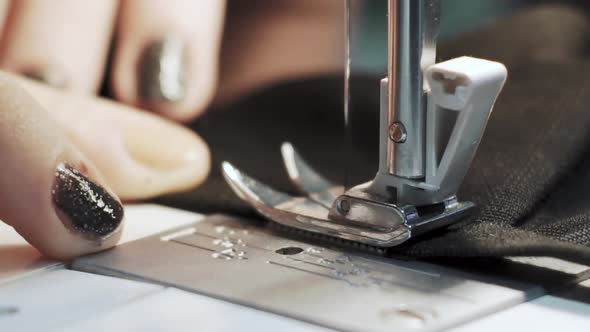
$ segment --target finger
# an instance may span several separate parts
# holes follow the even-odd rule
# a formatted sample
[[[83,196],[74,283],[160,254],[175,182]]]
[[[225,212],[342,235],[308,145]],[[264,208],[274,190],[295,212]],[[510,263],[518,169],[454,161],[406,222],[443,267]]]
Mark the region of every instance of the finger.
[[[105,184],[101,176],[94,166],[75,146],[61,130],[58,124],[26,93],[13,82],[7,75],[0,74],[0,103],[3,107],[0,113],[0,153],[2,157],[2,172],[0,172],[0,219],[10,224],[29,242],[47,256],[60,259],[67,259],[80,255],[106,249],[115,245],[121,235],[123,208],[119,200]]]
[[[114,191],[124,200],[146,199],[161,195],[190,189],[202,183],[208,174],[210,166],[210,158],[208,148],[201,138],[186,128],[152,114],[109,101],[87,96],[75,96],[70,93],[54,89],[28,80],[20,79],[24,88],[36,98],[64,128],[69,136],[98,168]],[[78,116],[83,109],[84,115]]]
[[[14,2],[3,40],[1,66],[9,71],[18,72],[53,85],[70,89],[82,93],[95,93],[101,84],[117,6],[117,0],[86,1],[70,0],[41,1],[37,0],[19,0]]]
[[[0,27],[4,27],[10,8],[11,1],[9,0],[0,0]]]
[[[194,117],[208,105],[215,91],[217,78],[218,57],[224,16],[225,0],[175,0],[171,1],[145,0],[124,0],[122,4],[117,33],[117,43],[112,84],[117,97],[127,103],[144,107],[176,120],[185,121]]]

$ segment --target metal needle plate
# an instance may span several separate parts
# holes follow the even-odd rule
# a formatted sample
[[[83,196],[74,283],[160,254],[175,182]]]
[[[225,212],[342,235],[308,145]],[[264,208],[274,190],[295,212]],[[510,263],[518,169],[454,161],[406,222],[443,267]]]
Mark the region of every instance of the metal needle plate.
[[[349,253],[280,237],[258,223],[232,217],[218,215],[209,217],[190,226],[120,246],[110,251],[82,258],[74,262],[73,267],[83,271],[149,281],[172,286],[338,330],[353,331],[439,331],[489,314],[522,302],[538,288],[531,286],[523,286],[516,289],[475,281],[464,274],[438,266],[417,262],[408,262]]]

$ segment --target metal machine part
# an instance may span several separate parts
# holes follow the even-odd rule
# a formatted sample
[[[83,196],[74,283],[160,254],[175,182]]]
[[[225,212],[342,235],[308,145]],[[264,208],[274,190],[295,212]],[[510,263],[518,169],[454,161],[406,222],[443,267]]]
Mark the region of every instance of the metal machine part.
[[[338,250],[285,238],[251,220],[218,215],[208,217],[200,222],[120,246],[115,250],[80,258],[73,263],[73,268],[77,270],[151,282],[179,288],[333,329],[345,331],[440,331],[505,309],[542,294],[540,287],[494,279],[479,281],[473,276],[450,269],[422,262],[400,261]]]
[[[438,0],[389,0],[389,74],[381,83],[380,130],[380,159],[378,173],[372,181],[358,185],[345,192],[342,186],[334,185],[317,173],[298,155],[290,144],[286,143],[282,149],[284,161],[291,180],[304,196],[294,197],[276,190],[248,176],[227,162],[223,164],[222,171],[227,181],[237,194],[268,219],[287,226],[379,247],[391,247],[402,243],[415,236],[456,222],[473,212],[475,205],[470,202],[460,202],[455,196],[475,155],[494,104],[506,80],[507,70],[501,63],[467,57],[463,57],[435,64],[436,40],[440,18],[440,4]]]
[[[387,115],[387,126],[389,132],[393,131],[393,139],[386,140],[387,152],[387,170],[392,175],[409,178],[423,178],[425,165],[425,146],[424,127],[426,123],[426,93],[427,89],[423,77],[424,70],[435,63],[436,53],[436,41],[439,29],[440,15],[440,1],[436,0],[417,1],[407,0],[394,0],[389,2],[388,15],[389,19],[388,30],[388,76],[393,84],[388,85],[388,90],[383,94],[388,100]]]

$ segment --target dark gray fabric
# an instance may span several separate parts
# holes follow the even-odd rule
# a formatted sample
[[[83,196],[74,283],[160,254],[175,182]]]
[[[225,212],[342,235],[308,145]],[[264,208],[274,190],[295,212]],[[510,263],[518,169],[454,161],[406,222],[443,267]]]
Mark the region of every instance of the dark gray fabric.
[[[435,232],[392,250],[391,254],[418,257],[468,257],[553,256],[590,265],[590,63],[586,57],[587,38],[590,34],[586,17],[582,13],[554,7],[550,9],[535,9],[441,46],[441,58],[467,54],[503,61],[509,68],[509,81],[497,104],[476,158],[460,192],[460,198],[477,202],[481,209],[478,215],[460,224]],[[377,168],[377,151],[378,77],[356,77],[353,83],[354,139],[352,147],[346,146],[342,130],[342,79],[325,77],[295,82],[288,82],[262,90],[233,104],[211,110],[193,126],[210,144],[213,155],[213,172],[206,184],[194,192],[163,198],[161,202],[199,211],[255,215],[229,190],[219,173],[219,161],[228,160],[255,177],[288,192],[290,187],[280,159],[279,148],[282,141],[290,141],[323,173],[338,181],[344,180],[343,161],[353,166],[353,182],[371,179]],[[354,150],[353,163],[344,152]]]

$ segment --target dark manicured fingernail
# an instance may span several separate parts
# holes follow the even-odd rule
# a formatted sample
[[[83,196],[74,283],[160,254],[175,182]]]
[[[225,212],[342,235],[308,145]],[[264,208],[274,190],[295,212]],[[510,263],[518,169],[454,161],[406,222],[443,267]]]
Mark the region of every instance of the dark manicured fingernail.
[[[164,39],[155,41],[147,45],[143,51],[139,60],[138,71],[138,93],[142,101],[151,102],[177,102],[183,99],[186,93],[186,77],[188,62],[188,53],[184,42],[179,38],[169,37]]]
[[[65,75],[61,71],[48,69],[43,70],[35,69],[27,69],[29,70],[24,70],[20,72],[23,76],[41,82],[56,88],[67,88],[67,80]]]
[[[56,168],[54,186],[53,184],[52,195],[53,201],[58,211],[58,215],[66,227],[75,233],[79,234],[90,240],[99,240],[104,239],[116,231],[122,221],[124,215],[124,211],[120,202],[99,185],[91,180],[76,169],[66,164],[62,163]]]

